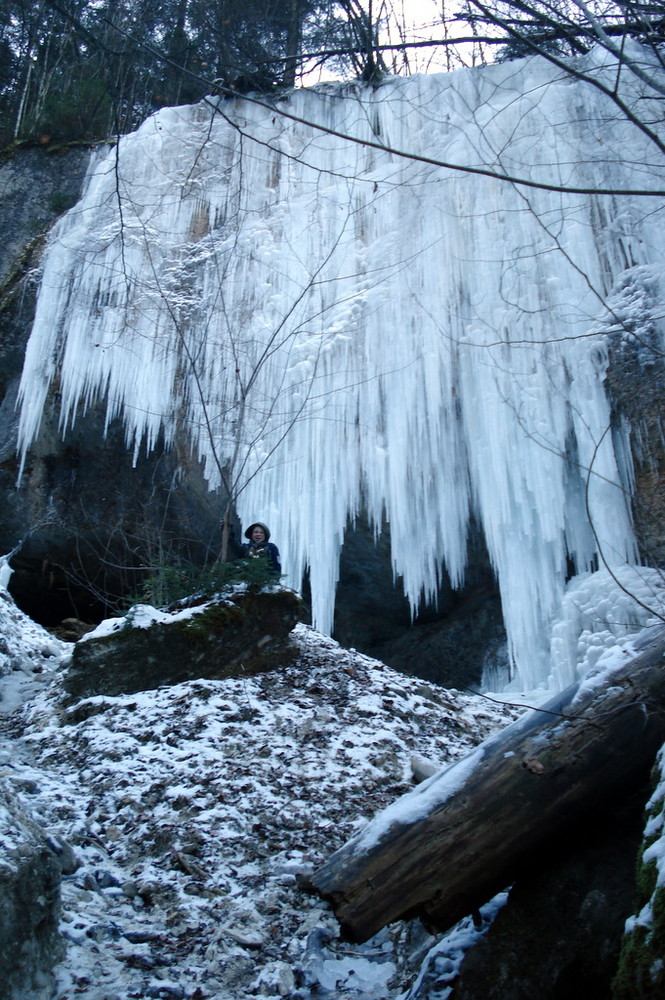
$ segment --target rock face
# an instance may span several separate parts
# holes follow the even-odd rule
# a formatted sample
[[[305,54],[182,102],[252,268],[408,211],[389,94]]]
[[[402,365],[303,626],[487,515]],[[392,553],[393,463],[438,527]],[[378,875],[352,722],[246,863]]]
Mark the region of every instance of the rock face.
[[[569,843],[557,843],[536,870],[526,871],[514,886],[507,902],[483,940],[466,954],[450,1000],[568,1000],[609,1000],[612,980],[616,972],[625,920],[633,912],[635,891],[635,858],[640,836],[644,791],[614,814],[608,814],[605,829],[591,833],[579,829]]]
[[[660,351],[650,351],[647,343],[621,341],[615,344],[611,352],[607,383],[615,420],[626,420],[631,427],[632,445],[635,473],[635,488],[633,504],[633,515],[641,556],[646,564],[656,567],[665,565],[665,533],[661,530],[665,519],[665,448],[663,444],[663,423],[665,419],[665,369]]]
[[[51,968],[64,952],[58,930],[61,867],[55,854],[39,829],[26,814],[5,781],[0,780],[0,843],[3,849],[0,859],[0,967],[2,971],[3,995],[8,1000],[45,1000],[52,992]]]
[[[155,613],[146,618],[146,607],[139,606],[118,622],[116,631],[99,637],[94,635],[76,644],[64,682],[65,690],[74,697],[126,694],[198,678],[216,679],[254,674],[291,664],[298,654],[288,637],[301,615],[301,601],[292,591],[277,589],[272,592],[249,589],[225,600],[220,598],[188,612],[170,615]]]
[[[16,484],[16,398],[25,348],[34,315],[39,262],[47,231],[62,211],[78,199],[90,151],[78,148],[57,154],[22,149],[0,163],[0,385],[0,500],[4,512],[0,529],[0,556],[22,544],[12,559],[11,591],[20,607],[49,628],[72,616],[93,624],[127,606],[127,596],[137,595],[145,569],[186,560],[200,565],[220,553],[219,522],[226,498],[208,492],[200,465],[191,454],[184,433],[169,452],[159,446],[132,465],[120,424],[112,423],[105,436],[101,408],[92,406],[61,439],[56,399],[52,399],[19,488]],[[341,643],[378,657],[394,667],[447,686],[477,686],[487,660],[500,665],[506,654],[500,599],[482,538],[477,531],[470,538],[467,583],[461,592],[442,585],[436,607],[424,608],[414,622],[398,581],[393,582],[387,525],[378,543],[361,519],[346,533],[337,598],[335,634]],[[644,562],[662,566],[665,464],[661,430],[663,387],[662,367],[641,356],[636,346],[622,342],[611,354],[608,385],[615,420],[624,419],[632,425],[637,487],[634,514]]]
[[[79,196],[90,152],[83,148],[50,155],[42,149],[20,150],[0,164],[0,233],[4,250],[0,256],[0,494],[4,513],[0,530],[0,555],[23,543],[11,562],[14,571],[9,588],[18,604],[37,621],[52,628],[71,616],[93,623],[118,612],[112,596],[138,593],[143,567],[186,558],[200,564],[220,549],[219,521],[224,497],[209,493],[200,468],[182,437],[170,452],[157,447],[151,456],[140,455],[135,468],[125,446],[122,428],[115,422],[103,436],[103,416],[93,406],[61,440],[55,401],[45,419],[18,489],[16,483],[16,394],[35,307],[39,261],[49,227]],[[365,651],[404,671],[447,684],[478,684],[488,643],[495,651],[504,641],[499,598],[481,539],[472,557],[468,586],[461,594],[442,587],[437,608],[426,609],[414,623],[399,583],[392,580],[388,525],[377,545],[362,519],[345,535],[335,633],[342,643]]]
[[[17,487],[16,431],[17,421],[16,402],[25,349],[34,316],[40,259],[48,231],[63,210],[77,202],[91,151],[82,148],[49,154],[41,149],[20,150],[0,161],[0,399],[0,498],[3,514],[0,526],[0,556],[22,543],[11,562],[14,572],[9,589],[19,605],[39,623],[52,626],[71,616],[95,623],[119,610],[113,596],[138,593],[144,568],[187,559],[199,564],[220,550],[219,524],[222,498],[210,492],[183,436],[169,452],[158,446],[150,456],[141,455],[133,467],[120,424],[112,424],[105,435],[102,408],[94,407],[61,439],[56,401],[52,401],[22,478]]]
[[[477,530],[472,533],[469,543],[469,567],[464,587],[456,592],[449,583],[441,585],[436,607],[424,607],[412,622],[410,609],[399,580],[394,582],[392,576],[389,524],[384,525],[381,536],[375,543],[373,531],[361,516],[345,536],[336,601],[335,636],[342,645],[359,649],[399,670],[448,687],[473,687],[479,685],[486,660],[507,661],[506,640],[499,594],[482,536]]]

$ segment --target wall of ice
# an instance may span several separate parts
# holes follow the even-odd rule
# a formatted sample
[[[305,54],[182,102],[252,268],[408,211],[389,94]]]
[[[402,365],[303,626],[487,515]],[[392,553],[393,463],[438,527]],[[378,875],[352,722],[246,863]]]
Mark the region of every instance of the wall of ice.
[[[51,237],[22,381],[20,445],[23,456],[36,436],[49,386],[60,393],[63,430],[94,400],[106,399],[108,419],[123,416],[129,449],[150,448],[158,436],[188,433],[214,488],[226,476],[245,524],[258,517],[270,524],[292,586],[309,567],[315,624],[331,628],[339,555],[346,525],[363,506],[378,529],[384,516],[390,522],[393,562],[413,606],[434,596],[443,567],[455,584],[464,578],[469,517],[481,523],[501,590],[510,648],[520,685],[533,687],[550,677],[549,626],[559,613],[570,563],[584,573],[602,562],[619,567],[636,559],[629,509],[630,471],[627,427],[613,428],[603,384],[609,331],[627,322],[611,306],[620,290],[643,279],[658,286],[663,248],[662,199],[558,192],[497,180],[487,170],[555,186],[651,190],[659,185],[663,154],[597,90],[536,59],[451,74],[390,80],[379,87],[342,86],[297,93],[273,106],[221,99],[162,111],[93,160],[83,200],[60,221]],[[402,157],[381,147],[486,171],[478,174]],[[613,83],[613,69],[592,53],[586,68]],[[627,90],[624,98],[650,114],[644,95]],[[640,295],[626,308],[639,321]]]

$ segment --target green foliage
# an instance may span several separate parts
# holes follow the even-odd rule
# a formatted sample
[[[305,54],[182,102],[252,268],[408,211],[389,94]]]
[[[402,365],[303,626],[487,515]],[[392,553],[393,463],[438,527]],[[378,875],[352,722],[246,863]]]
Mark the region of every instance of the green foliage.
[[[112,104],[104,83],[101,79],[86,79],[83,75],[70,80],[64,88],[55,87],[47,94],[42,110],[32,125],[31,130],[35,139],[48,136],[50,140],[89,140],[102,138],[108,135],[112,119]]]
[[[271,571],[265,559],[241,559],[234,562],[219,562],[203,567],[188,563],[160,566],[145,579],[139,592],[131,601],[132,605],[138,603],[147,603],[157,607],[167,606],[190,597],[210,597],[228,587],[237,584],[245,584],[256,589],[277,583],[279,578]]]
[[[649,927],[637,923],[624,938],[617,972],[612,985],[612,1000],[661,1000],[665,994],[665,962],[663,949],[665,942],[665,887],[659,885],[651,900],[653,922]]]
[[[338,0],[213,0],[163,0],[159,3],[118,2],[83,0],[75,5],[27,4],[22,0],[4,0],[0,5],[0,147],[15,141],[92,140],[131,130],[159,106],[195,102],[221,85],[225,90],[275,92],[294,84],[304,62],[303,51],[312,51],[312,45],[335,49],[340,43],[340,33],[348,17]]]

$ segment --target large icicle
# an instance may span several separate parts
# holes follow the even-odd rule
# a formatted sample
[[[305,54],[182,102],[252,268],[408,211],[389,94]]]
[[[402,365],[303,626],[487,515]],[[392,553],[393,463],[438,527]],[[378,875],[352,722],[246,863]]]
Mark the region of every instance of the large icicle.
[[[64,428],[93,400],[106,397],[109,420],[121,413],[132,450],[187,427],[215,488],[224,469],[245,524],[257,517],[269,522],[294,586],[309,566],[316,624],[326,631],[332,623],[338,559],[347,522],[364,506],[374,524],[390,521],[393,562],[413,605],[435,594],[443,566],[455,584],[464,578],[468,517],[473,513],[482,526],[500,585],[511,651],[522,685],[535,686],[548,677],[548,625],[560,609],[569,559],[586,572],[600,557],[617,566],[636,559],[626,491],[617,469],[604,390],[605,345],[599,321],[608,322],[603,298],[627,265],[652,264],[662,253],[662,209],[655,202],[548,192],[405,159],[375,148],[382,144],[423,156],[565,185],[645,187],[652,182],[648,141],[591,89],[536,59],[447,75],[390,80],[377,89],[351,86],[299,93],[273,107],[226,100],[162,111],[93,162],[84,198],[53,231],[23,376],[20,445],[23,456],[36,435],[49,386],[58,375]],[[369,139],[373,147],[350,143],[331,131]],[[296,119],[322,124],[323,132]]]

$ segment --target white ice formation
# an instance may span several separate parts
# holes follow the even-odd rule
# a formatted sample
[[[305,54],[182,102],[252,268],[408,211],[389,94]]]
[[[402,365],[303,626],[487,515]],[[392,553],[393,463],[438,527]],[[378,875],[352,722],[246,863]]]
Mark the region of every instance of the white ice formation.
[[[332,624],[338,560],[346,526],[363,507],[378,531],[384,518],[390,523],[393,564],[414,607],[435,595],[443,567],[455,586],[464,578],[469,517],[481,525],[501,589],[511,655],[521,686],[538,686],[550,675],[548,628],[559,612],[570,563],[584,573],[602,561],[619,567],[637,560],[629,507],[631,479],[629,427],[612,427],[604,385],[608,331],[646,324],[645,303],[660,295],[664,199],[634,194],[590,194],[586,191],[655,191],[662,186],[663,153],[598,89],[534,59],[449,74],[390,79],[379,87],[329,86],[271,104],[218,99],[158,112],[136,132],[93,158],[83,199],[56,226],[46,255],[37,314],[22,376],[20,446],[23,456],[37,434],[49,386],[57,379],[63,430],[93,401],[106,398],[108,420],[122,416],[130,449],[150,448],[162,431],[168,442],[186,426],[214,489],[224,467],[245,525],[257,516],[269,523],[293,586],[309,566],[315,624],[326,631]],[[651,70],[626,75],[624,100],[650,121],[661,120],[643,80]],[[581,67],[614,87],[616,69],[592,52]],[[495,178],[495,174],[552,186],[554,191]]]

